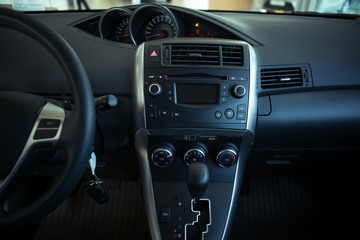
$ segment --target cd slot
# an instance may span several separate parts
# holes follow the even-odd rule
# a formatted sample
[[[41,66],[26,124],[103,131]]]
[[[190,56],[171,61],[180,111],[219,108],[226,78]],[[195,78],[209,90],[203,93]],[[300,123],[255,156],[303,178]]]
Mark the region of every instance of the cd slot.
[[[185,75],[167,75],[167,80],[211,80],[228,80],[228,77],[226,76],[217,76],[205,74],[187,74]]]

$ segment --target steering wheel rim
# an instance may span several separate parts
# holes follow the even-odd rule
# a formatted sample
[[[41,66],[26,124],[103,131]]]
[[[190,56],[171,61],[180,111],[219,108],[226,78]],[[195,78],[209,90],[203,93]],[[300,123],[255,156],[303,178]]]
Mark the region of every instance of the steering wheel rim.
[[[42,218],[52,211],[66,199],[77,185],[87,164],[88,159],[93,147],[95,131],[95,114],[92,90],[85,70],[77,55],[68,43],[56,32],[40,22],[26,14],[7,9],[0,8],[0,27],[3,27],[18,31],[32,38],[38,42],[50,52],[55,58],[65,73],[70,83],[74,102],[74,106],[72,112],[66,112],[65,119],[62,127],[60,139],[57,143],[57,150],[65,152],[67,159],[64,170],[53,185],[42,195],[36,200],[18,211],[0,214],[0,229],[33,222]]]

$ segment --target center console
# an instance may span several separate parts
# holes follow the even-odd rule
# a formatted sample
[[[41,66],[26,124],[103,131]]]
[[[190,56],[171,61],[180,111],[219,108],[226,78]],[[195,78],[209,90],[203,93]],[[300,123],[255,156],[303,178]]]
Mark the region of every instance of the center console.
[[[231,222],[232,211],[240,188],[245,163],[252,144],[255,130],[257,105],[256,84],[256,58],[252,47],[244,42],[220,39],[179,39],[179,38],[147,42],[139,46],[135,59],[134,88],[134,105],[135,145],[139,159],[143,190],[152,239],[226,239]]]

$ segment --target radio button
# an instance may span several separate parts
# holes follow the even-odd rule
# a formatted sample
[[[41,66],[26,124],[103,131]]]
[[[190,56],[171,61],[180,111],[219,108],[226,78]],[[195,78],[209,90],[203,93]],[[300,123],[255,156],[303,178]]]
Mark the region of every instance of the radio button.
[[[220,87],[221,91],[225,90],[229,90],[229,85],[227,84],[221,84]]]
[[[154,118],[158,117],[156,115],[156,105],[152,103],[151,103],[147,105],[147,116],[150,118]]]
[[[165,118],[169,117],[170,113],[169,109],[165,108],[164,108],[160,110],[160,116],[164,118]]]
[[[228,97],[220,97],[220,104],[224,103],[228,101]]]
[[[180,116],[180,112],[179,111],[175,111],[173,114],[173,115],[175,118],[179,118]]]
[[[233,91],[234,97],[239,98],[241,98],[245,96],[246,92],[246,90],[244,86],[240,84],[238,85],[236,85],[233,89]]]
[[[246,113],[246,103],[242,104],[239,104],[237,107],[237,112],[240,113]]]
[[[224,113],[225,117],[228,119],[232,119],[234,116],[234,111],[231,109],[226,109]]]
[[[222,113],[220,111],[216,111],[214,114],[214,116],[216,119],[220,119],[222,117]]]
[[[239,113],[238,111],[236,118],[238,120],[245,120],[246,118],[246,114],[244,113]]]
[[[160,84],[158,83],[153,83],[149,86],[148,91],[150,95],[156,97],[154,96],[159,96],[162,92],[162,88]]]
[[[230,93],[226,90],[221,90],[220,92],[220,96],[223,97],[227,97],[229,94]]]

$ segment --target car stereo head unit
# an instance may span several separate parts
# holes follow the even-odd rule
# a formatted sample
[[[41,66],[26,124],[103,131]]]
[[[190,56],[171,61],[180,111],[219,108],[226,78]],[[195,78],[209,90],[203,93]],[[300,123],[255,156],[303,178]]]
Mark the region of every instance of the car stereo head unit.
[[[247,116],[248,98],[247,90],[249,86],[249,71],[244,70],[238,71],[236,76],[226,74],[225,70],[222,75],[198,74],[200,73],[180,75],[154,74],[152,68],[145,77],[144,88],[146,116],[147,128],[153,128],[176,127],[209,127],[215,125],[220,128],[228,128],[245,129]],[[213,74],[221,72],[218,70]]]
[[[146,128],[151,129],[178,128],[209,128],[245,130],[249,124],[253,126],[253,116],[249,122],[248,116],[256,114],[256,109],[250,106],[251,101],[255,107],[257,103],[254,99],[256,67],[251,46],[244,42],[224,40],[221,45],[214,43],[208,39],[209,44],[197,43],[190,42],[185,38],[180,45],[176,40],[169,40],[165,43],[155,41],[146,44],[143,50],[144,67],[142,72],[136,72],[137,76],[144,81],[137,81],[136,88],[140,82],[143,84],[143,90]]]

